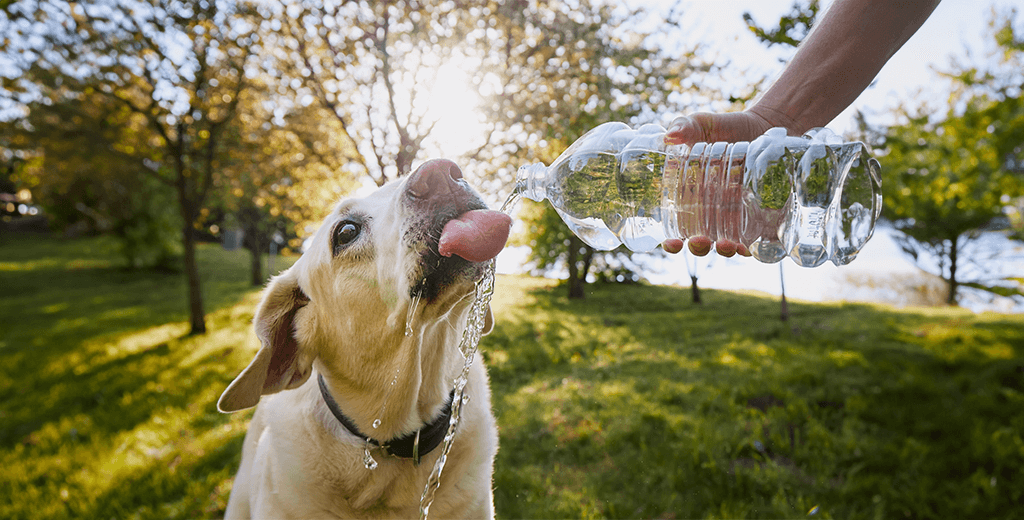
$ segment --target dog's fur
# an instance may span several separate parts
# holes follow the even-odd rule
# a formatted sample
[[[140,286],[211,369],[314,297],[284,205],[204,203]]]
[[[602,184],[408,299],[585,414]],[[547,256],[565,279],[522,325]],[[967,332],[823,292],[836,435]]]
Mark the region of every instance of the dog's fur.
[[[451,193],[422,197],[423,169],[458,167],[434,160],[404,180],[388,184],[364,198],[341,201],[318,230],[308,251],[289,269],[273,279],[258,308],[253,324],[262,346],[253,360],[224,393],[218,407],[227,412],[258,405],[244,442],[243,453],[225,518],[418,518],[420,497],[441,447],[424,456],[420,464],[372,450],[378,465],[373,471],[363,467],[364,442],[339,424],[326,406],[318,388],[317,374],[323,375],[333,397],[361,432],[384,441],[414,432],[439,415],[465,362],[457,348],[483,265],[437,254],[437,241],[444,224],[460,213],[485,206],[459,177],[443,176]],[[493,518],[492,467],[497,445],[497,430],[491,407],[486,371],[479,356],[473,363],[465,393],[469,397],[430,512],[436,518]],[[412,334],[406,335],[406,323],[412,305]],[[346,222],[358,227],[354,240],[351,226],[343,233]],[[485,333],[492,325],[489,310]]]

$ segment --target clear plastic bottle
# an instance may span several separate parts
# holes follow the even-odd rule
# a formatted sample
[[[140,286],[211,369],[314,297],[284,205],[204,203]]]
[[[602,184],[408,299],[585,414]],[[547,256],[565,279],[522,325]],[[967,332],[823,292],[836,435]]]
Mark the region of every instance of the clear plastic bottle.
[[[788,256],[801,266],[815,267],[829,260],[840,266],[852,261],[871,235],[881,208],[879,165],[862,142],[845,143],[828,129],[815,129],[800,137],[788,137],[784,128],[773,128],[752,142],[665,146],[663,127],[649,124],[634,130],[624,123],[612,122],[599,125],[571,145],[549,166],[530,164],[518,169],[515,192],[536,201],[549,200],[572,231],[591,247],[607,251],[623,243],[632,251],[649,251],[668,238],[707,237],[714,241],[727,240],[744,245],[754,258],[771,264]]]

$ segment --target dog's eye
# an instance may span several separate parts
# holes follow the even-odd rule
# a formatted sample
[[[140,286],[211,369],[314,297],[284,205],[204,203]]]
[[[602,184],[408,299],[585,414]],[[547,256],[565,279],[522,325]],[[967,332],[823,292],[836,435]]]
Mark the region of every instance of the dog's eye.
[[[332,247],[334,254],[337,254],[341,248],[353,242],[359,235],[361,231],[361,226],[357,222],[346,221],[338,224],[335,229],[333,235],[333,242]]]

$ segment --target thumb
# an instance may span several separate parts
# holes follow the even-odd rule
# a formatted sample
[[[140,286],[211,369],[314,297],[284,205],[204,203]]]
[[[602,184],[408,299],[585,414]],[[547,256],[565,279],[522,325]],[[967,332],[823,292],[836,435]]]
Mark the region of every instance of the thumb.
[[[715,115],[708,113],[696,113],[691,115],[678,117],[671,122],[665,137],[665,143],[671,145],[684,144],[691,145],[701,142],[707,142],[707,132],[706,128],[711,124],[711,119]]]

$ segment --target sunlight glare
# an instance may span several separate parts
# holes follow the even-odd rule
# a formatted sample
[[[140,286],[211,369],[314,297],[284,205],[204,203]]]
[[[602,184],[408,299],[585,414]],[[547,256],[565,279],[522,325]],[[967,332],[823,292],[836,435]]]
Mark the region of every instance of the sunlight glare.
[[[471,79],[466,70],[472,67],[471,59],[455,54],[453,59],[441,65],[437,70],[437,76],[430,94],[425,99],[428,105],[425,109],[429,121],[437,121],[425,145],[425,150],[433,157],[445,157],[454,159],[470,150],[483,144],[484,126],[477,108],[482,100],[472,85]]]

